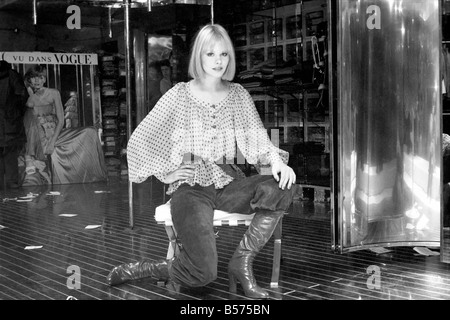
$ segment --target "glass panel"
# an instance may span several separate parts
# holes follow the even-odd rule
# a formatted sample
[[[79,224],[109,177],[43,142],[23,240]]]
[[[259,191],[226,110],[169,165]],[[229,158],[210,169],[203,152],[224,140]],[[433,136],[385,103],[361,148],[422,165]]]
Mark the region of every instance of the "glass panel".
[[[308,40],[306,43],[306,50],[305,54],[304,61],[313,61],[313,54],[312,45],[312,41]]]
[[[243,71],[247,70],[247,51],[241,50],[236,50],[236,73],[238,74]]]
[[[147,113],[154,107],[159,100],[161,96],[171,88],[175,82],[182,81],[176,78],[182,74],[186,74],[185,70],[186,62],[186,56],[182,56],[183,51],[181,43],[185,42],[181,39],[178,39],[177,44],[177,48],[175,51],[174,48],[175,38],[170,35],[148,35],[147,43],[147,97],[148,101],[147,108]]]
[[[274,51],[275,53],[275,48],[271,46],[272,47],[268,47],[268,59],[274,59],[276,58],[277,64],[280,65],[283,63],[283,46],[280,45],[276,47],[276,57],[275,56]]]
[[[286,18],[286,39],[299,38],[302,36],[302,16],[300,15],[294,15],[296,16],[291,16]]]
[[[82,126],[93,126],[95,122],[93,109],[95,108],[93,104],[93,100],[94,96],[92,91],[95,90],[93,80],[93,73],[92,66],[83,65],[85,66],[80,66],[81,72],[80,80],[81,80],[80,86],[82,95],[81,96],[82,101],[83,119]],[[76,114],[70,114],[71,106],[70,99],[65,103],[66,126],[77,127]]]
[[[259,49],[254,49],[250,51],[250,69],[260,64],[265,61],[264,54],[264,48],[257,48]]]
[[[236,47],[245,46],[247,45],[247,32],[246,25],[237,25],[239,26],[235,26],[232,32],[232,38],[234,42],[234,46]]]
[[[293,44],[287,44],[286,47],[286,61],[295,61],[297,64],[303,61],[303,50],[302,43],[295,43]]]
[[[325,127],[317,126],[309,126],[307,129],[307,133],[308,137],[307,138],[309,142],[315,142],[321,144],[325,144]]]
[[[319,25],[324,19],[323,10],[319,10],[319,11],[310,12],[305,14],[306,34],[306,36],[312,36],[316,34],[318,30],[319,26]]]
[[[267,37],[268,41],[272,41],[274,43],[273,37],[274,38],[276,35],[276,39],[279,40],[283,40],[282,23],[282,19],[280,18],[275,20],[277,21],[274,24],[274,20],[268,20]]]
[[[255,106],[260,117],[262,122],[264,123],[266,121],[266,117],[265,102],[264,100],[257,100],[253,102],[255,102]]]
[[[269,117],[268,119],[269,123],[275,124],[276,127],[284,122],[284,105],[282,100],[269,100],[268,103],[268,113]]]
[[[287,138],[287,142],[290,143],[302,143],[304,140],[303,135],[304,137],[303,128],[304,127],[288,127]]]
[[[264,35],[264,21],[259,21],[261,22],[257,22],[250,24],[250,45],[261,44],[265,42]]]
[[[288,99],[286,100],[287,108],[287,122],[300,124],[301,119],[300,104],[300,100],[298,99]]]
[[[440,238],[441,178],[441,125],[440,58],[441,49],[440,36],[439,0],[375,0],[368,2],[356,0],[339,1],[337,16],[338,22],[337,45],[338,124],[333,133],[340,171],[334,173],[338,183],[337,204],[333,211],[337,216],[336,243],[340,251],[362,249],[370,246],[439,245]]]
[[[65,121],[64,128],[72,128],[80,126],[81,117],[85,112],[92,112],[91,106],[88,110],[87,108],[80,111],[80,107],[84,99],[83,93],[79,85],[79,80],[83,74],[77,72],[78,66],[72,65],[60,65],[60,90],[61,98],[64,109]]]

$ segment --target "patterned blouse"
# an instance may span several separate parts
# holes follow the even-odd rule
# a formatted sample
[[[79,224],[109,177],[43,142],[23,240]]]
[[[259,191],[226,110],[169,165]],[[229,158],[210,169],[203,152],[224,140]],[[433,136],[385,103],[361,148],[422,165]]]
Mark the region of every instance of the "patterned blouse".
[[[237,83],[230,83],[230,90],[226,97],[218,104],[210,104],[200,100],[192,94],[189,82],[182,82],[177,84],[161,97],[159,101],[133,132],[127,145],[127,157],[130,182],[140,183],[153,175],[161,181],[170,173],[177,169],[183,163],[190,163],[195,165],[195,173],[193,178],[176,181],[170,185],[167,194],[173,193],[181,183],[187,183],[192,186],[197,183],[202,186],[208,186],[214,184],[217,189],[223,188],[235,178],[222,169],[221,164],[226,163],[245,163],[244,158],[252,165],[269,165],[281,160],[287,164],[289,153],[273,145],[261,121],[251,97],[247,90]]]

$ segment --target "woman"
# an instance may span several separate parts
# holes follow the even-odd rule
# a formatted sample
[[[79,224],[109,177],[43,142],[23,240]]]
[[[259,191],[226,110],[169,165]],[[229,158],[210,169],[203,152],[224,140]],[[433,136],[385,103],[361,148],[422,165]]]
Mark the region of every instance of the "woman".
[[[25,151],[25,157],[26,173],[24,185],[42,184],[46,182],[61,183],[75,183],[101,181],[107,179],[107,173],[100,141],[96,129],[92,127],[69,129],[63,129],[64,123],[64,111],[59,90],[45,87],[47,71],[45,66],[37,65],[28,70],[24,77],[29,89],[30,96],[27,102],[28,110],[24,118],[27,140]],[[51,173],[45,166],[48,156],[51,160]]]
[[[160,61],[160,64],[162,76],[163,77],[160,81],[160,92],[163,94],[167,92],[172,86],[172,68],[168,59]]]
[[[247,214],[256,213],[228,265],[230,291],[235,292],[237,279],[247,296],[254,298],[269,298],[269,293],[258,285],[253,275],[252,261],[271,236],[279,220],[292,203],[293,185],[296,179],[294,171],[286,165],[288,153],[277,148],[270,141],[257,112],[250,94],[240,85],[232,82],[235,72],[235,57],[232,43],[224,28],[217,24],[204,26],[199,32],[192,48],[189,66],[191,81],[178,83],[161,98],[155,107],[134,131],[128,143],[127,151],[130,181],[139,183],[153,175],[161,181],[170,185],[172,219],[182,245],[181,253],[173,260],[152,261],[148,260],[122,265],[113,269],[106,279],[112,285],[147,276],[152,276],[193,287],[203,286],[216,279],[218,262],[213,224],[213,209]],[[241,153],[250,164],[270,164],[272,174],[245,177],[233,162],[237,154],[236,143]]]

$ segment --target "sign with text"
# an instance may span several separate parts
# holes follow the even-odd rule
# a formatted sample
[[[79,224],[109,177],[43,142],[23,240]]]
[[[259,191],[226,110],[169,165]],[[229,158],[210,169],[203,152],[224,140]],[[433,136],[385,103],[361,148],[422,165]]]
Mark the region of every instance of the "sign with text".
[[[42,52],[0,52],[0,60],[4,60],[12,64],[22,63],[23,64],[49,64],[80,65],[98,65],[98,58],[97,54],[91,53],[64,53]]]

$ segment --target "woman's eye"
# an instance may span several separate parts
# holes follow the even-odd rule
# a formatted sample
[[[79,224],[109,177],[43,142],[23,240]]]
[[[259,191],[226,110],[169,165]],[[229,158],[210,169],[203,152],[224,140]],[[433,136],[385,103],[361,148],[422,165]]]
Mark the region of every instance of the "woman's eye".
[[[209,57],[213,56],[213,53],[212,52],[208,52],[205,54]]]
[[[225,53],[221,53],[223,54],[221,55],[225,57],[229,55],[228,54],[227,52],[223,52]]]

